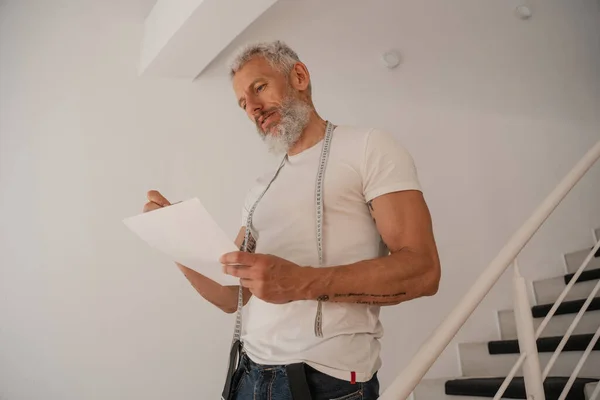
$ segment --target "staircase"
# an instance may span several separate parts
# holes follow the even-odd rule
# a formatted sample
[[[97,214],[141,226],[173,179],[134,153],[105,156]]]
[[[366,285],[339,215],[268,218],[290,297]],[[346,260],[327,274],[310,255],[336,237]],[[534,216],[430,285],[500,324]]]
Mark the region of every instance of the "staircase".
[[[485,343],[466,343],[458,345],[462,377],[450,379],[423,379],[413,392],[413,400],[475,400],[485,398],[493,398],[520,355],[515,318],[513,310],[499,311],[500,339]],[[556,312],[537,341],[540,363],[543,370],[584,303],[600,279],[600,249],[594,256]],[[589,305],[551,370],[549,376],[544,382],[546,400],[558,399],[569,378],[600,325],[600,294],[597,293]],[[588,255],[592,249],[588,248],[565,255],[567,275],[533,282],[536,305],[531,308],[534,319],[534,329],[538,327],[577,270]],[[571,400],[589,400],[600,379],[600,341],[598,341],[580,371],[566,399]],[[526,399],[524,382],[520,370],[508,387],[502,399]],[[600,239],[600,228],[595,233],[595,243]]]
[[[518,267],[518,257],[523,249],[578,182],[600,158],[600,140],[584,155],[515,232],[438,326],[422,344],[408,363],[380,396],[380,400],[422,399],[474,399],[486,397],[496,400],[512,398],[526,398],[530,400],[565,399],[579,399],[600,400],[600,365],[595,344],[600,338],[599,298],[600,294],[600,280],[597,275],[600,268],[600,228],[594,232],[595,245],[590,249],[566,255],[567,274],[573,274],[571,280],[568,275],[535,283],[537,306],[531,307],[527,284]],[[424,377],[502,275],[509,267],[513,273],[512,291],[514,310],[498,313],[501,340],[490,343],[473,343],[460,345],[459,350],[463,376],[459,379],[424,380]],[[549,353],[554,346],[556,350],[550,357]],[[521,353],[515,343],[516,338],[521,349]],[[579,350],[588,343],[585,351]],[[576,264],[583,256],[583,263]],[[589,296],[584,301],[586,290]],[[595,282],[592,290],[589,285]]]

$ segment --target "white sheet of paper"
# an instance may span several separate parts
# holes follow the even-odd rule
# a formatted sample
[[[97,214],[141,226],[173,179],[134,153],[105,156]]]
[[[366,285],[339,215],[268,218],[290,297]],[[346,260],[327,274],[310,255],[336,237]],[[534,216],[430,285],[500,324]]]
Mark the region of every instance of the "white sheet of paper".
[[[218,260],[222,254],[238,250],[235,245],[227,236],[196,197],[167,207],[124,219],[124,224],[142,239],[155,248],[171,257],[175,261],[192,269],[223,285],[236,285],[240,283],[238,279],[224,273]]]

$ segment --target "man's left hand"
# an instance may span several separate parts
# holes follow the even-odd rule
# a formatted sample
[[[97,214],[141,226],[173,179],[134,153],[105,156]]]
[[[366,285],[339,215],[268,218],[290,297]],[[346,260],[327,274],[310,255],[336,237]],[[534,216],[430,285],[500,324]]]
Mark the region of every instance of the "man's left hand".
[[[225,274],[240,278],[242,286],[248,288],[252,294],[269,303],[282,304],[297,300],[304,300],[302,293],[305,288],[309,268],[303,267],[282,258],[266,254],[256,254],[244,252],[232,252],[224,255],[220,258]]]

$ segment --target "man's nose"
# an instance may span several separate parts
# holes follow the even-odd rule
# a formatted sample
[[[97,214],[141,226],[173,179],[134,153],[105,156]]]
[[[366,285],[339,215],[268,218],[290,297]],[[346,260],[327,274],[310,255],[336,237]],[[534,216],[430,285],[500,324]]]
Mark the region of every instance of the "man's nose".
[[[252,118],[255,118],[261,114],[262,110],[262,106],[260,103],[249,100],[247,104],[247,108],[248,112]]]

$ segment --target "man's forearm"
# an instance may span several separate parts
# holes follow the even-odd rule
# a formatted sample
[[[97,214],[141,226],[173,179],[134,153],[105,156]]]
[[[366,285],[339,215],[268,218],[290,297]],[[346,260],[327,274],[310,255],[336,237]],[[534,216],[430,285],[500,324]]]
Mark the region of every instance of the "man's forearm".
[[[440,274],[439,261],[407,250],[401,250],[388,256],[370,260],[363,261],[348,265],[322,268],[310,268],[306,270],[308,282],[299,297],[304,299],[377,305],[393,305],[419,297],[434,295],[437,291]]]
[[[235,312],[237,308],[238,294],[239,286],[223,286],[199,273],[180,264],[177,264],[180,269],[188,280],[199,294],[211,303],[227,313],[231,313]],[[244,304],[246,304],[250,297],[250,293],[246,290],[244,290]]]
[[[234,313],[237,309],[239,286],[223,286],[199,273],[178,263],[176,264],[198,293],[208,301],[222,310],[227,313]],[[245,229],[243,226],[239,231],[235,240],[235,245],[240,248],[245,237]],[[248,289],[244,288],[244,306],[250,300],[251,294]]]

